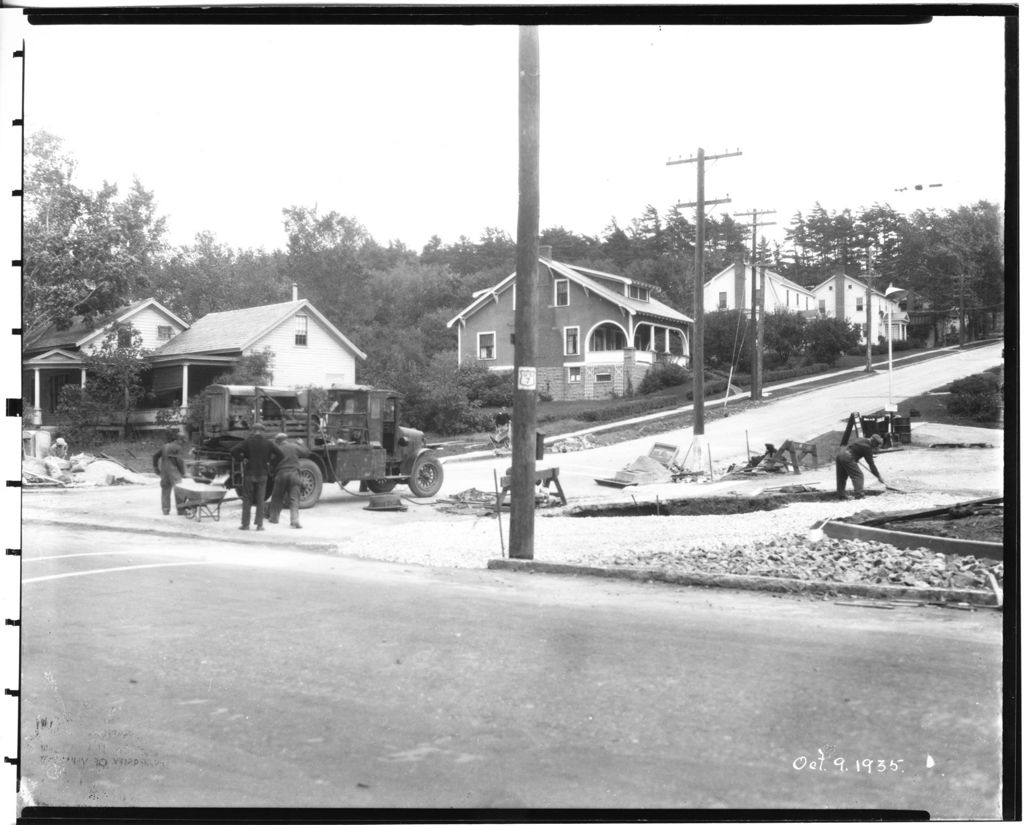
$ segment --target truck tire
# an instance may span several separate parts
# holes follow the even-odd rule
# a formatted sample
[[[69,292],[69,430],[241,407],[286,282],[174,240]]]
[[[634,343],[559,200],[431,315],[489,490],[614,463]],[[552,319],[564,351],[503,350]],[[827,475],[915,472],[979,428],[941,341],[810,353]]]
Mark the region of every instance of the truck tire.
[[[407,483],[414,496],[419,497],[429,497],[435,495],[441,488],[443,481],[443,468],[440,462],[432,455],[422,455],[416,460]]]
[[[397,483],[396,479],[378,479],[366,481],[366,485],[369,490],[374,493],[387,493],[393,490]]]
[[[309,459],[300,459],[299,463],[300,487],[300,496],[299,505],[300,509],[307,509],[315,506],[321,495],[323,484],[323,475],[319,466],[313,461]]]

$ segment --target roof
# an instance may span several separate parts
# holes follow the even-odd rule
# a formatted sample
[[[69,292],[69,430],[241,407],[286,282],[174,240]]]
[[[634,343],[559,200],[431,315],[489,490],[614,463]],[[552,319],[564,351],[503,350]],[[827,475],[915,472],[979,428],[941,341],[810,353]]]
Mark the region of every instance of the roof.
[[[256,343],[276,327],[301,311],[312,314],[338,342],[363,360],[367,356],[345,336],[305,298],[300,300],[220,312],[210,313],[198,320],[189,328],[152,353],[151,358],[159,360],[167,356],[192,355],[243,351]]]
[[[833,274],[820,283],[814,286],[810,291],[816,292],[826,285],[836,280],[837,275]],[[865,282],[848,274],[844,274],[843,277],[845,281],[850,281],[865,289],[869,288]],[[892,300],[885,297],[884,291],[875,287],[871,287],[872,294],[887,300]]]
[[[799,284],[774,271],[760,266],[763,274],[771,280],[776,282],[787,288],[812,295],[812,290],[805,286]],[[730,264],[703,284],[706,287],[716,279],[731,271],[734,271],[735,264]]]
[[[35,334],[25,340],[23,349],[30,351],[57,348],[77,348],[100,332],[116,323],[124,323],[144,308],[151,306],[180,325],[183,329],[187,329],[189,325],[152,297],[123,306],[95,319],[92,323],[87,323],[82,316],[76,316],[68,329],[58,330],[53,323],[46,325]]]
[[[692,323],[692,318],[653,298],[648,301],[634,299],[605,285],[601,280],[611,280],[625,285],[634,285],[650,289],[651,285],[626,277],[562,263],[543,257],[538,260],[554,274],[566,278],[580,285],[586,291],[596,293],[606,300],[634,315],[645,315],[681,323]],[[501,292],[510,287],[517,274],[512,273],[490,288],[473,293],[475,300],[448,322],[448,327],[466,319]]]

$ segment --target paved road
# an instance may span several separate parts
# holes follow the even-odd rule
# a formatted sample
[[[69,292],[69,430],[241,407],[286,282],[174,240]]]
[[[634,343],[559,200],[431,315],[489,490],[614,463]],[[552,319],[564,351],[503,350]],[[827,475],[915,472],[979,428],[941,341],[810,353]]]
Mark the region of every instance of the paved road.
[[[1001,619],[996,615],[921,608],[879,611],[790,598],[476,570],[438,570],[363,562],[310,552],[81,530],[25,525],[23,596],[22,771],[29,798],[44,804],[351,807],[791,807],[918,808],[940,819],[999,816]],[[811,769],[821,748],[826,770]]]
[[[848,382],[775,399],[733,415],[707,420],[705,428],[705,451],[702,466],[705,470],[708,453],[718,472],[732,463],[746,461],[748,442],[752,451],[761,452],[766,441],[779,445],[787,439],[805,441],[842,427],[851,412],[871,413],[884,408],[889,399],[889,377],[887,371],[870,374],[852,371]],[[621,490],[595,485],[594,478],[610,477],[641,455],[646,455],[654,443],[663,442],[679,446],[681,460],[693,442],[693,428],[684,428],[578,453],[548,454],[547,464],[557,464],[565,486],[586,491],[587,497],[621,497]],[[897,404],[955,380],[1002,364],[1002,341],[959,351],[921,363],[894,367],[893,374],[893,402]],[[452,461],[445,464],[445,490],[459,491],[472,487],[488,490],[493,488],[493,472],[503,473],[509,465],[509,456],[471,461]]]

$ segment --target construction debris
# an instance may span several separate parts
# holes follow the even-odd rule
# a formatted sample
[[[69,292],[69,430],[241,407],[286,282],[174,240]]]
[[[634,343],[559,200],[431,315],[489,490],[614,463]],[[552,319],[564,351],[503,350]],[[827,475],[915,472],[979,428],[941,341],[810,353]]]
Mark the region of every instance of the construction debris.
[[[599,446],[593,438],[585,434],[580,436],[572,436],[557,441],[549,447],[551,452],[560,453],[565,453],[593,449]]]
[[[148,484],[155,483],[155,477],[134,472],[120,462],[110,458],[99,459],[94,456],[85,453],[73,455],[68,459],[49,457],[43,459],[27,456],[22,459],[22,482],[25,487],[42,487],[110,486],[120,484]]]
[[[604,486],[623,487],[641,484],[654,484],[675,481],[684,474],[682,468],[675,463],[679,450],[674,445],[659,443],[655,443],[646,456],[640,456],[610,478],[595,479],[596,483]]]

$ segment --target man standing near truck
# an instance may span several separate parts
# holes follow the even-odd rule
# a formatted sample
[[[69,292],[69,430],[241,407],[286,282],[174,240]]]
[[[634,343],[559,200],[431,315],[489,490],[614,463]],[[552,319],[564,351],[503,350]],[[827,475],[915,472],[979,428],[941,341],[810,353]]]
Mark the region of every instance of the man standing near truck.
[[[183,455],[183,449],[184,435],[180,432],[172,429],[167,431],[167,442],[153,455],[153,462],[154,472],[160,476],[161,496],[161,507],[164,515],[171,515],[171,494],[175,485],[183,479],[186,471]]]
[[[280,514],[286,500],[290,511],[290,526],[294,529],[302,528],[299,522],[299,507],[301,480],[300,469],[300,459],[310,457],[310,451],[301,445],[287,439],[287,435],[282,432],[274,437],[274,446],[280,454],[274,473],[274,484],[268,519],[270,523],[278,523]]]
[[[242,513],[240,530],[249,530],[252,506],[256,507],[255,526],[258,531],[264,530],[263,523],[264,505],[270,463],[272,455],[280,455],[280,451],[275,444],[264,437],[264,425],[259,422],[252,425],[250,436],[229,450],[233,460],[243,462],[242,485]]]

